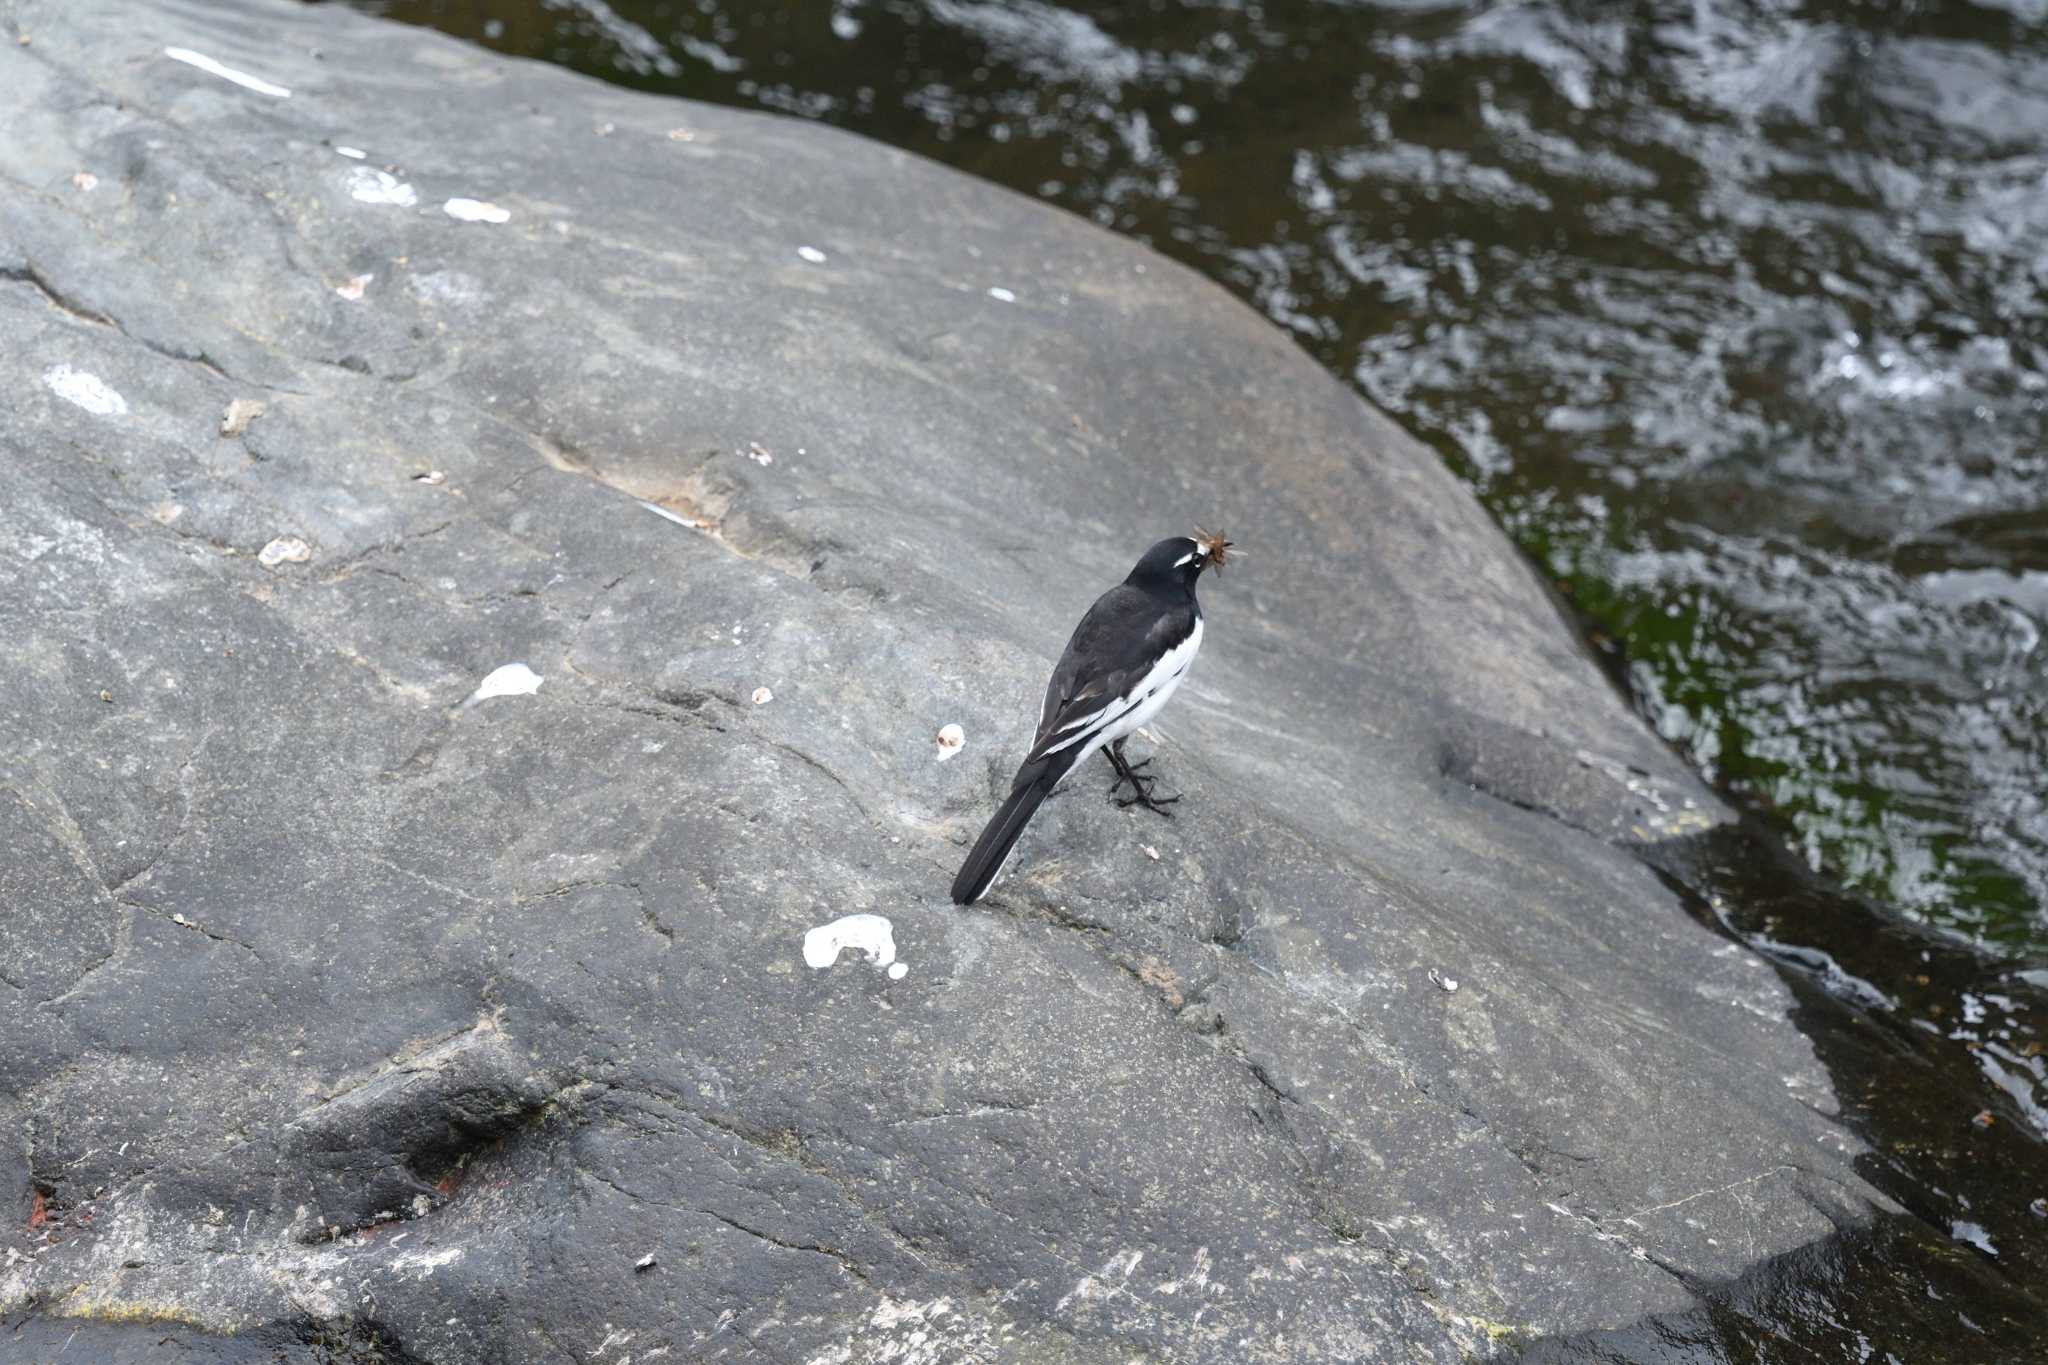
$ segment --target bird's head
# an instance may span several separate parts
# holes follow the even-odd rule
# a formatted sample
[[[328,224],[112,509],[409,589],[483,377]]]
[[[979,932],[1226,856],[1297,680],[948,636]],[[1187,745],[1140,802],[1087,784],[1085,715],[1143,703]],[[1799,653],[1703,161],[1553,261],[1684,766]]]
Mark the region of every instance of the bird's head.
[[[1221,535],[1198,530],[1194,537],[1175,537],[1160,541],[1148,550],[1129,575],[1129,582],[1155,584],[1180,582],[1191,589],[1203,570],[1213,567],[1220,570],[1230,556],[1232,544]]]

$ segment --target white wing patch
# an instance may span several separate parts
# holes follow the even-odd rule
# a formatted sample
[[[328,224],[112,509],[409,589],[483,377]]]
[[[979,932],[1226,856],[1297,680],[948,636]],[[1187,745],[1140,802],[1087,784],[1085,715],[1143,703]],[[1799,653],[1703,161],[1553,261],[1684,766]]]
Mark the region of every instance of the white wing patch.
[[[1203,624],[1199,615],[1188,638],[1160,659],[1128,696],[1131,705],[1105,725],[1101,732],[1104,744],[1125,736],[1144,725],[1166,704],[1189,669],[1199,649],[1203,634]]]
[[[1074,766],[1079,766],[1093,749],[1120,739],[1142,726],[1165,705],[1184,677],[1200,647],[1204,626],[1198,615],[1189,634],[1182,642],[1166,652],[1128,692],[1114,698],[1098,710],[1061,725],[1053,734],[1062,738],[1033,753],[1042,758],[1079,746]]]
[[[1097,737],[1105,730],[1115,723],[1116,717],[1112,717],[1107,723],[1072,735],[1043,751],[1048,755],[1059,752],[1081,741]],[[1106,714],[1112,708],[1106,707],[1077,724],[1085,725]],[[1127,699],[1118,699],[1122,704],[1118,712],[1119,716],[1129,709],[1131,704]],[[1075,727],[1071,726],[1062,727],[1062,732]]]
[[[1103,715],[1110,709],[1110,705],[1106,705],[1096,711],[1062,725],[1056,733],[1062,733],[1087,726]]]

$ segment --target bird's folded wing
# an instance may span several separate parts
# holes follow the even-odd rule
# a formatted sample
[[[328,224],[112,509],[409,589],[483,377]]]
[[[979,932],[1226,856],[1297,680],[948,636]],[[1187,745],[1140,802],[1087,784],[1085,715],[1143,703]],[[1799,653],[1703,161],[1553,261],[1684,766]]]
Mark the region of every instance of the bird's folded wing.
[[[1109,725],[1136,702],[1121,690],[1101,692],[1091,691],[1088,695],[1071,699],[1041,731],[1026,762],[1033,761],[1086,742],[1098,731]]]
[[[1028,762],[1086,742],[1142,700],[1148,678],[1172,649],[1186,641],[1193,628],[1194,613],[1172,613],[1153,620],[1147,629],[1115,633],[1092,628],[1104,603],[1098,603],[1098,610],[1085,619],[1056,668],[1042,708],[1042,719]]]

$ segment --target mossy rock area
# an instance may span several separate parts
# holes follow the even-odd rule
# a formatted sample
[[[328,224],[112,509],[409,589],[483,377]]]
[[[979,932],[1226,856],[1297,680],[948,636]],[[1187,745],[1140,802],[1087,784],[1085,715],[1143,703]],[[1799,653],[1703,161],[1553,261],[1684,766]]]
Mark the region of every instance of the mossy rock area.
[[[0,973],[0,1211],[0,1307],[25,1351],[81,1333],[99,1359],[144,1359],[165,1340],[248,1360],[1109,1362],[1458,1361],[1690,1308],[1698,1292],[1888,1207],[1852,1170],[1860,1149],[1770,967],[1698,925],[1641,855],[1727,815],[1614,695],[1524,563],[1438,461],[1225,294],[1141,247],[959,174],[814,125],[635,95],[324,6],[22,0],[0,51]],[[1177,819],[1112,806],[1105,764],[1046,806],[992,898],[962,911],[946,887],[1028,741],[1049,665],[1081,611],[1155,539],[1201,524],[1229,531],[1246,558],[1203,586],[1208,639],[1155,744]],[[831,966],[806,963],[806,933],[855,913],[887,920]]]

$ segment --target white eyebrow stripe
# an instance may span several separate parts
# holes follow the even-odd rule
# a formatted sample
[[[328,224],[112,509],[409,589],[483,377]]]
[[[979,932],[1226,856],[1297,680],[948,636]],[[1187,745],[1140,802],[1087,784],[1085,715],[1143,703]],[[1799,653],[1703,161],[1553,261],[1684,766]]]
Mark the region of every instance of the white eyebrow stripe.
[[[1190,553],[1182,557],[1176,561],[1174,567],[1179,567],[1184,566],[1197,557],[1197,553]]]

